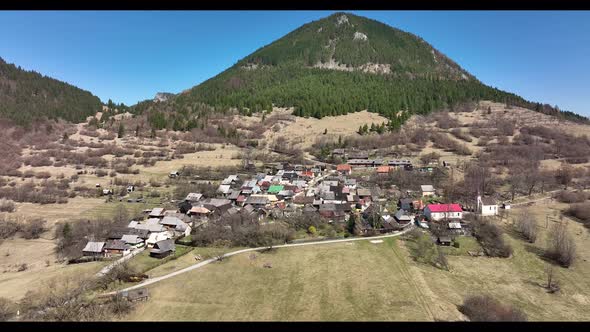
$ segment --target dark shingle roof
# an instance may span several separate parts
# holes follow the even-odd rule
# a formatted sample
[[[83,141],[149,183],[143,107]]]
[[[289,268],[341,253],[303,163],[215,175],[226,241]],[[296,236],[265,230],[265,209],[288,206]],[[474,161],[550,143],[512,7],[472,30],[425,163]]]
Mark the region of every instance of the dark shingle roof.
[[[114,240],[110,241],[107,241],[104,247],[105,250],[125,250],[129,249],[129,246],[124,242],[126,241],[118,240]]]
[[[163,240],[155,243],[153,248],[150,252],[159,253],[171,251],[175,251],[175,245],[173,240],[171,239],[166,239],[168,240]]]

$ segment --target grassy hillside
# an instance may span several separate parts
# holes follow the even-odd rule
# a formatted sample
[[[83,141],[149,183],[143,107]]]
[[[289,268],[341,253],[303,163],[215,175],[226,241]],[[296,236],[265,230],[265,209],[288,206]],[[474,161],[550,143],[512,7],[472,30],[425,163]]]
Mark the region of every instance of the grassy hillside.
[[[564,203],[539,206],[532,215],[541,227],[538,242],[530,245],[511,230],[511,224],[498,221],[507,232],[504,239],[514,247],[514,256],[506,258],[471,257],[466,252],[473,239],[464,237],[461,250],[448,247],[451,270],[445,271],[413,260],[408,249],[411,243],[393,239],[385,239],[383,243],[375,244],[366,241],[294,248],[282,248],[270,253],[256,253],[255,259],[248,254],[239,255],[149,286],[151,299],[139,305],[125,320],[262,321],[401,321],[434,320],[453,321],[466,319],[457,308],[470,295],[486,294],[523,310],[531,321],[588,320],[587,307],[590,302],[586,275],[590,266],[584,258],[588,252],[588,233],[581,224],[570,221],[568,227],[578,246],[579,260],[570,268],[556,267],[556,277],[561,285],[561,291],[554,294],[547,293],[543,286],[546,281],[544,269],[549,263],[539,256],[546,244],[545,214],[565,207]],[[264,263],[271,263],[273,268],[264,268]],[[158,269],[168,269],[166,264]]]

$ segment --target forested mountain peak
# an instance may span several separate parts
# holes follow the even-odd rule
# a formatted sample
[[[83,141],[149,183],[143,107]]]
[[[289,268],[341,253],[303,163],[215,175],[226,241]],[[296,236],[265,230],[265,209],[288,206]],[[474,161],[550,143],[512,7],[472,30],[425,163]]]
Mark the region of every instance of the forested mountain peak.
[[[308,67],[348,71],[356,70],[368,73],[388,74],[400,77],[414,78],[418,77],[444,79],[467,80],[475,78],[454,62],[420,38],[410,33],[389,26],[378,21],[346,13],[337,13],[324,18],[304,25],[267,46],[261,48],[240,61],[237,66],[244,69],[256,69],[262,66],[272,66],[294,64]]]
[[[93,115],[101,109],[101,102],[99,98],[86,91],[69,84],[40,74],[34,71],[28,71],[7,62],[0,57],[0,117],[7,118],[20,125],[25,125],[36,119],[44,118],[53,119],[60,118],[74,122],[83,121],[88,116]]]

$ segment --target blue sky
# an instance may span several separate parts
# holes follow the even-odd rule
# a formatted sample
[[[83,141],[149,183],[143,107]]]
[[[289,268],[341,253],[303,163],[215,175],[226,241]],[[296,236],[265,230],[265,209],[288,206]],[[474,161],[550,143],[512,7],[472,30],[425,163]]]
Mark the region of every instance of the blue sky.
[[[90,91],[106,102],[110,98],[114,101],[130,104],[153,97],[156,92],[178,92],[191,87],[217,74],[260,47],[270,43],[303,24],[330,15],[333,11],[89,11],[41,11],[35,12],[1,11],[0,19],[0,56],[9,62],[67,82]],[[486,84],[519,94],[528,100],[546,102],[590,117],[590,12],[509,11],[351,11],[418,35],[451,58]]]

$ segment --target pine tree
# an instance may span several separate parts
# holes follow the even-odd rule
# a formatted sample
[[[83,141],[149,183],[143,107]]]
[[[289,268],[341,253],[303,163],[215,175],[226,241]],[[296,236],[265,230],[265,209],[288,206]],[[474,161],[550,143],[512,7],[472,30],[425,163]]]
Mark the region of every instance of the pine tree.
[[[121,138],[124,136],[125,130],[123,123],[120,123],[118,129],[118,137]]]

